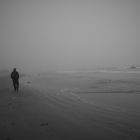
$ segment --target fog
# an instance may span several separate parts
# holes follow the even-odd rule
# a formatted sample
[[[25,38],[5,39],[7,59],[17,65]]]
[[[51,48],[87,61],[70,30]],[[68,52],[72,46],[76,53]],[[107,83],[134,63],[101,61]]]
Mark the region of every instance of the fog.
[[[14,67],[24,71],[70,70],[88,70],[99,67],[116,66],[122,66],[134,64],[140,64],[140,15],[140,0],[68,0],[1,0],[0,3],[0,68],[12,69]]]

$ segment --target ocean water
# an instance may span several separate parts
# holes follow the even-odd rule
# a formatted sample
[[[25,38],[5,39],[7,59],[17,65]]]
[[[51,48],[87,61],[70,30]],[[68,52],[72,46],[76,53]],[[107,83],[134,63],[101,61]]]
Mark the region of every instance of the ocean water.
[[[26,81],[30,82],[30,84],[34,84],[39,87],[41,87],[47,90],[47,89],[52,90],[55,92],[59,92],[61,94],[63,91],[63,94],[72,94],[83,100],[85,102],[91,104],[98,104],[104,106],[119,108],[123,108],[127,110],[134,110],[139,111],[140,101],[140,74],[139,72],[117,71],[112,71],[108,70],[110,71],[98,71],[78,72],[70,71],[66,72],[48,73],[42,74],[38,76],[34,77],[30,77],[25,80]]]

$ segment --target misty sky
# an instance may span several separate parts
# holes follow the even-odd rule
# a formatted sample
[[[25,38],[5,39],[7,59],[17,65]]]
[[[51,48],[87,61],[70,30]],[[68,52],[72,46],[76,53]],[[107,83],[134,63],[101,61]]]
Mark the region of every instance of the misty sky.
[[[0,3],[0,68],[6,68],[10,69],[16,67],[24,70],[35,71],[42,70],[42,71],[49,70],[66,70],[89,69],[96,67],[113,66],[119,66],[135,64],[140,64],[140,0],[1,0]]]

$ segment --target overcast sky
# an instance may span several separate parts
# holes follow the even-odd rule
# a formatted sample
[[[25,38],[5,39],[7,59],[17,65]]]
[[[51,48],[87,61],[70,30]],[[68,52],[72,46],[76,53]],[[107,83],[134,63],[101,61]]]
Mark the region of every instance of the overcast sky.
[[[33,71],[44,70],[66,70],[89,69],[96,67],[113,66],[122,66],[134,64],[140,64],[140,0],[1,0],[0,3],[0,68],[9,68],[16,67],[25,70]]]

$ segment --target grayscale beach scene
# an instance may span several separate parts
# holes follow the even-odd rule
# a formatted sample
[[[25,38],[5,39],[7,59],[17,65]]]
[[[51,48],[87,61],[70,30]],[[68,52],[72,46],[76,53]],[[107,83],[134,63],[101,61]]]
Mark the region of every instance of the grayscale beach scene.
[[[140,7],[140,0],[0,0],[0,140],[140,140]]]

